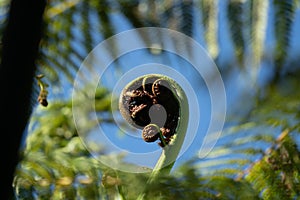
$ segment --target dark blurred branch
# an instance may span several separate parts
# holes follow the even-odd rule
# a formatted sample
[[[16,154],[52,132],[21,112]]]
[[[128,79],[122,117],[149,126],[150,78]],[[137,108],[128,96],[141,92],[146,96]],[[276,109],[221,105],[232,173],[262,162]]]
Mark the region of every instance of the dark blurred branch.
[[[1,153],[6,155],[2,156],[1,183],[1,189],[2,193],[0,199],[7,199],[12,198],[13,192],[12,183],[15,170],[19,160],[19,151],[22,138],[25,129],[32,110],[32,106],[31,102],[34,78],[36,68],[35,61],[38,54],[38,48],[42,33],[42,27],[43,15],[46,3],[46,0],[12,0],[3,39],[3,46],[0,70],[0,89],[1,93],[0,104],[0,112],[2,116],[0,123],[1,131],[3,139],[3,143],[1,146]]]

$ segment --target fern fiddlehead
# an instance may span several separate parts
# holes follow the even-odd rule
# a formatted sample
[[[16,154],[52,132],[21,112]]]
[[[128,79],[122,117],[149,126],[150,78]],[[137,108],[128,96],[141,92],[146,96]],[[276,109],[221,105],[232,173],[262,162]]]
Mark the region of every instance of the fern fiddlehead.
[[[143,139],[147,142],[153,142],[160,140],[159,144],[162,148],[162,153],[155,166],[150,177],[149,181],[152,181],[156,179],[160,173],[169,173],[173,166],[179,154],[186,134],[188,123],[189,114],[188,101],[186,95],[180,86],[172,79],[164,75],[156,74],[148,74],[141,77],[139,77],[130,82],[123,90],[120,97],[119,106],[120,111],[125,120],[132,125],[140,129],[143,129],[142,133]]]

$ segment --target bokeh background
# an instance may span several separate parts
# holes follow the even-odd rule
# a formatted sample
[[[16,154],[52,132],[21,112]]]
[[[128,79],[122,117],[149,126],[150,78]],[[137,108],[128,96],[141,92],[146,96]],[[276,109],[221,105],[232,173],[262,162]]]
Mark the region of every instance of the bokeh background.
[[[45,107],[36,103],[21,148],[22,158],[17,169],[14,182],[14,188],[18,199],[135,199],[143,192],[145,199],[212,199],[295,199],[300,198],[300,169],[299,136],[300,104],[299,100],[300,50],[300,0],[218,0],[180,1],[158,0],[154,1],[140,0],[100,1],[72,0],[64,1],[52,0],[47,2],[47,7],[44,14],[44,34],[40,44],[37,74],[43,74],[42,82],[46,87],[49,105]],[[108,83],[113,82],[133,67],[150,62],[155,62],[171,66],[187,78],[197,94],[201,110],[201,119],[197,136],[188,150],[176,163],[172,173],[161,177],[160,181],[147,185],[148,174],[133,174],[116,171],[102,164],[90,154],[82,143],[75,126],[72,113],[72,88],[77,71],[88,54],[101,42],[123,31],[142,27],[162,27],[178,31],[185,34],[201,44],[218,68],[225,85],[227,110],[225,124],[221,136],[213,150],[205,158],[199,157],[199,151],[205,131],[209,122],[210,110],[209,94],[202,78],[193,72],[193,68],[177,56],[161,51],[139,51],[133,52],[115,61],[107,71]],[[86,121],[86,131],[95,131],[98,122],[102,122],[108,131],[114,131],[115,123],[112,116],[111,99],[113,84],[99,84],[95,94],[97,119]],[[5,27],[10,1],[4,0],[0,2],[0,28],[1,32]],[[92,140],[90,146],[94,152],[106,153],[105,145]],[[117,44],[108,48],[104,55],[99,58],[113,57],[117,50]],[[161,45],[154,32],[142,39]],[[87,114],[91,111],[82,98],[82,112]],[[123,160],[123,154],[111,156],[111,159]],[[160,148],[155,144],[144,144],[146,148]],[[185,47],[188,54],[196,56],[192,49]],[[35,88],[37,93],[41,90],[37,83]],[[138,148],[143,148],[142,142]],[[210,79],[215,80],[213,74]]]

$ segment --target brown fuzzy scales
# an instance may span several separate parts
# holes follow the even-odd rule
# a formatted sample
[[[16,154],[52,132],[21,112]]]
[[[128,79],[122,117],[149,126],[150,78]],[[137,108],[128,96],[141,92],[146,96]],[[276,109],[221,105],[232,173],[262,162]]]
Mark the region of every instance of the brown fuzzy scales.
[[[125,119],[134,126],[138,128],[143,128],[151,122],[149,111],[151,107],[156,104],[160,104],[165,110],[167,115],[166,120],[164,125],[160,127],[160,131],[161,131],[167,144],[171,141],[171,137],[176,133],[176,128],[178,124],[180,107],[179,102],[176,96],[175,96],[170,88],[171,87],[167,81],[162,79],[158,76],[152,75],[154,76],[139,79],[133,83],[127,88],[123,91],[122,96],[120,107],[121,112]],[[155,138],[150,140],[146,142],[152,142],[156,141],[159,137],[153,137]],[[147,135],[146,130],[144,130],[143,134]],[[158,111],[156,112],[161,112],[158,106]],[[158,144],[163,147],[162,143]]]
[[[142,132],[142,136],[144,140],[144,141],[149,142],[155,142],[159,137],[159,131],[160,131],[157,127],[149,125],[149,126],[144,127],[143,131]]]

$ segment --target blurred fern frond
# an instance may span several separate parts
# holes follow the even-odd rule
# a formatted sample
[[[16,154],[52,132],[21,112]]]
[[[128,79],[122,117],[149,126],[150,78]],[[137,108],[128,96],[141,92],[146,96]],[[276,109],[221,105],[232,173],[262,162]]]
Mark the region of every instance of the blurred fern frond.
[[[286,59],[288,55],[289,49],[291,31],[295,15],[296,5],[295,1],[290,0],[288,1],[282,1],[274,0],[275,13],[274,14],[275,22],[274,20],[275,26],[276,47],[275,50],[275,61],[277,69],[277,73],[280,73],[280,69],[282,69]]]
[[[244,28],[243,28],[245,24],[244,21],[245,16],[242,14],[244,14],[245,6],[245,2],[243,1],[232,0],[228,2],[227,9],[227,13],[229,25],[229,28],[231,36],[232,41],[235,47],[235,53],[238,61],[241,66],[244,59],[245,43]]]
[[[221,24],[225,23],[229,26],[221,26],[228,28],[230,39],[229,43],[232,43],[239,65],[244,62],[248,43],[252,47],[253,67],[257,67],[266,54],[272,53],[277,66],[282,66],[290,51],[289,46],[292,26],[294,26],[296,12],[299,8],[299,4],[297,0],[281,1],[265,1],[251,0],[247,1],[237,0],[231,0],[225,3],[214,0],[212,1],[202,0],[198,2],[186,1],[155,1],[151,2],[147,1],[95,1],[87,2],[83,0],[72,0],[64,2],[54,1],[49,1],[45,17],[45,32],[43,40],[41,43],[41,53],[39,61],[40,73],[49,74],[53,84],[59,80],[58,75],[61,71],[71,82],[74,77],[74,74],[86,56],[98,43],[119,32],[119,25],[116,24],[116,17],[121,20],[128,23],[125,29],[135,28],[149,26],[160,26],[177,30],[193,38],[200,37],[196,34],[204,27],[204,34],[200,36],[205,42],[206,49],[214,60],[215,58],[226,53],[223,49],[221,39],[225,30],[219,30]],[[275,29],[276,48],[271,51],[270,47],[266,47],[266,33],[267,29]],[[4,1],[1,6],[2,14],[0,28],[4,27],[7,14],[7,8],[9,5],[9,1]],[[221,20],[220,15],[221,11],[227,13],[226,18]],[[274,19],[274,24],[267,23],[272,16]],[[150,35],[147,37],[155,37]]]
[[[269,2],[267,1],[251,0],[250,3],[250,32],[251,36],[252,54],[254,62],[253,63],[256,67],[260,64],[262,56],[263,56],[264,52],[264,48],[266,33],[267,24],[269,8]]]
[[[218,31],[218,22],[219,24],[218,15],[218,9],[219,9],[217,0],[213,1],[205,0],[201,0],[200,3],[201,10],[202,16],[202,23],[204,27],[205,31],[205,38],[207,46],[207,50],[213,59],[216,59],[219,53]]]
[[[203,44],[206,50],[215,61],[223,56],[228,58],[231,50],[238,62],[227,61],[218,63],[218,67],[232,72],[243,65],[254,71],[267,62],[274,68],[277,77],[275,82],[262,88],[256,95],[255,102],[245,117],[233,120],[225,131],[220,141],[206,159],[202,160],[195,158],[194,162],[183,164],[170,176],[162,176],[159,181],[146,188],[145,199],[168,199],[177,198],[196,199],[200,196],[207,199],[236,199],[242,196],[248,199],[299,199],[299,136],[300,128],[299,101],[300,97],[298,92],[299,84],[296,66],[289,67],[291,72],[278,79],[289,57],[292,26],[296,26],[296,15],[299,11],[299,0],[282,1],[246,0],[236,0],[220,1],[216,0],[186,1],[173,1],[161,0],[151,1],[141,0],[131,1],[102,1],[71,0],[64,2],[53,0],[48,2],[48,8],[45,18],[44,36],[41,42],[40,56],[37,61],[39,72],[46,75],[51,86],[62,84],[66,80],[72,84],[79,68],[86,57],[100,42],[122,31],[142,27],[157,26],[179,31]],[[50,102],[47,110],[39,107],[31,120],[34,124],[27,138],[22,160],[17,171],[14,184],[17,196],[21,199],[34,199],[37,195],[42,199],[97,199],[122,198],[135,199],[144,188],[148,174],[129,174],[115,171],[98,164],[82,144],[73,121],[71,101]],[[86,120],[86,129],[93,129],[98,121],[109,123],[113,122],[111,114],[110,93],[108,89],[102,88],[95,93],[95,108],[100,119]],[[5,24],[9,1],[2,1],[0,12],[0,38]],[[141,36],[145,43],[150,41],[161,42],[161,38],[154,32]],[[109,57],[116,57],[118,44],[114,44],[105,51]],[[275,50],[266,43],[270,40],[267,30],[274,30]],[[95,151],[102,152],[104,148],[94,143]],[[185,48],[188,55],[195,53],[192,48]],[[82,112],[89,112],[88,108],[83,101]],[[124,63],[120,62],[116,64],[122,70]],[[242,109],[247,102],[236,102],[242,104]],[[246,65],[248,60],[252,60],[250,65]],[[275,23],[269,23],[273,17]],[[219,30],[224,27],[229,30]],[[176,42],[177,48],[182,48]],[[282,136],[287,130],[288,134]],[[249,57],[247,50],[251,52]],[[295,64],[299,63],[297,58]]]

